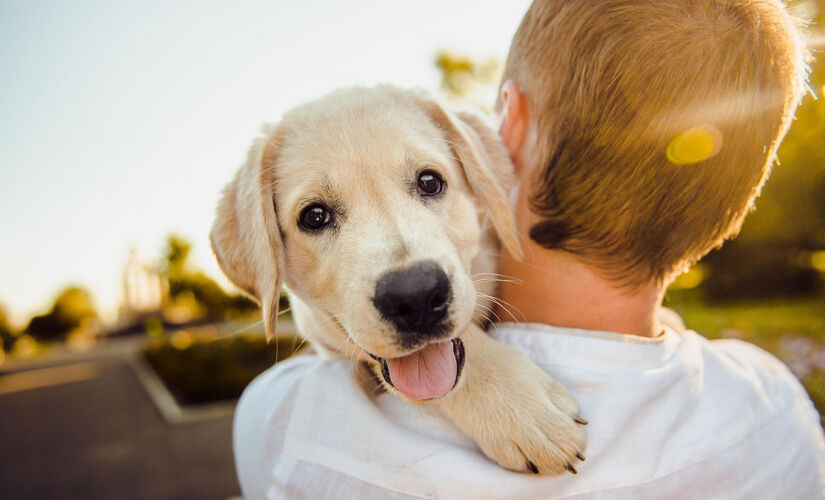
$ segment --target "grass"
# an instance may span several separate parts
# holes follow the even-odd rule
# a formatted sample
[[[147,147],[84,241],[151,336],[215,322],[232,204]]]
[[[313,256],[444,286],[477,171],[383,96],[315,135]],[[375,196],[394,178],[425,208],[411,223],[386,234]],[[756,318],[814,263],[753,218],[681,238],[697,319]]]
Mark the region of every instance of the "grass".
[[[711,339],[722,338],[736,338],[751,342],[770,352],[787,364],[802,382],[819,412],[825,425],[825,296],[796,299],[786,299],[754,302],[708,305],[695,293],[671,292],[664,303],[680,314],[688,327]]]

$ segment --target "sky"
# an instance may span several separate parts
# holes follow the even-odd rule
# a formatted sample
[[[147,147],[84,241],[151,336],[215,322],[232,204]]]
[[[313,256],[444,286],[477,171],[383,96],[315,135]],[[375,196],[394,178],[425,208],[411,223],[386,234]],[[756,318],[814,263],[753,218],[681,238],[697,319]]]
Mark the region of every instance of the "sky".
[[[121,273],[130,248],[136,246],[144,257],[159,257],[167,234],[178,232],[193,243],[192,262],[212,277],[221,276],[207,240],[220,190],[242,162],[247,148],[263,122],[276,122],[286,110],[342,86],[387,83],[436,91],[440,76],[432,62],[439,49],[455,50],[479,58],[505,58],[509,43],[530,0],[304,1],[100,1],[4,0],[0,8],[0,304],[19,327],[33,314],[45,312],[61,288],[74,283],[89,288],[104,318],[112,319],[121,298]]]

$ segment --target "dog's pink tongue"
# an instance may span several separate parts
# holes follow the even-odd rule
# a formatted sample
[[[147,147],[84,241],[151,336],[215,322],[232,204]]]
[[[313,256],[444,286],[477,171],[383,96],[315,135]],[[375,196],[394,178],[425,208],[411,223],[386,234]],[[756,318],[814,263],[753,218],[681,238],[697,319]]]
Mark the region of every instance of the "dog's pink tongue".
[[[420,350],[403,357],[386,360],[389,370],[391,381],[395,388],[407,396],[414,399],[430,399],[444,395],[455,385],[457,373],[457,363],[451,341],[432,343]]]

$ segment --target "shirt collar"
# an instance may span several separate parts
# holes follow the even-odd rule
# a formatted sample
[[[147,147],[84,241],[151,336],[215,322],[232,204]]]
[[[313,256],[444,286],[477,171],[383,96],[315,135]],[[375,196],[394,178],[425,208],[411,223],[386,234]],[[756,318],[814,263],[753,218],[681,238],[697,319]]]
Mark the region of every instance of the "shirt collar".
[[[491,336],[518,349],[538,364],[549,366],[565,366],[593,370],[644,370],[661,366],[669,360],[681,342],[681,335],[668,326],[663,326],[664,333],[656,338],[651,338],[612,332],[559,327],[536,323],[523,323],[502,322],[493,325],[489,332]]]

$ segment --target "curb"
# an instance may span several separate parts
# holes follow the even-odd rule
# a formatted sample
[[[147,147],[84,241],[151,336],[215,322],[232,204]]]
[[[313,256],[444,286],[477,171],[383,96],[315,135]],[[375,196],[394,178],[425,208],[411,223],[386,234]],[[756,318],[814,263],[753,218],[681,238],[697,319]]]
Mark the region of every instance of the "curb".
[[[139,351],[128,357],[128,363],[132,368],[142,386],[165,421],[170,424],[183,424],[204,421],[233,415],[237,400],[232,400],[201,404],[196,406],[192,405],[180,406],[164,384]]]

